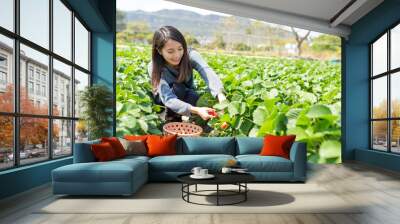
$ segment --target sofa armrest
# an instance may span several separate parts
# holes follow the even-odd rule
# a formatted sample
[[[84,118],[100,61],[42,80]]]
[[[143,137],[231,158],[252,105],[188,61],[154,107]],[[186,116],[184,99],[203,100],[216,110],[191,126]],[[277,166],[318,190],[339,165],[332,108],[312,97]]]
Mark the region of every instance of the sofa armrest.
[[[290,159],[293,163],[294,169],[293,174],[294,172],[293,177],[295,181],[304,181],[306,180],[307,160],[307,154],[306,143],[302,142],[294,142],[291,148],[290,153]]]
[[[96,160],[91,150],[91,145],[100,143],[100,140],[96,140],[92,141],[77,143],[74,144],[73,163],[78,163],[95,162]]]

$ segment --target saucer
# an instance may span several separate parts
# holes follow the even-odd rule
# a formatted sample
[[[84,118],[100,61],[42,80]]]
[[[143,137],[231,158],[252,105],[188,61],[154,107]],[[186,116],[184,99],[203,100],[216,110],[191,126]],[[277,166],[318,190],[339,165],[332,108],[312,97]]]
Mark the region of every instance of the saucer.
[[[190,174],[190,178],[197,179],[210,179],[215,177],[215,176],[211,174],[203,175],[196,175],[192,174],[191,176]]]

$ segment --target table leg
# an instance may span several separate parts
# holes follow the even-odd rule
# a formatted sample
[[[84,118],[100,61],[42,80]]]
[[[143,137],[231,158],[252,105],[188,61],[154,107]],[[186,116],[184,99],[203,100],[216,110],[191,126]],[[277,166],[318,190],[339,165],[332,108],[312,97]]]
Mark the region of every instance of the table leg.
[[[247,185],[247,181],[245,184],[245,201],[247,201],[247,191],[248,193]]]
[[[217,184],[217,206],[219,206],[219,184]]]
[[[182,182],[181,189],[182,199],[184,199],[184,185]]]
[[[198,191],[197,186],[197,184],[195,184],[195,192],[197,192]]]
[[[190,190],[190,184],[188,184],[187,187],[187,192],[188,190],[187,197],[187,201],[190,202],[189,200]]]

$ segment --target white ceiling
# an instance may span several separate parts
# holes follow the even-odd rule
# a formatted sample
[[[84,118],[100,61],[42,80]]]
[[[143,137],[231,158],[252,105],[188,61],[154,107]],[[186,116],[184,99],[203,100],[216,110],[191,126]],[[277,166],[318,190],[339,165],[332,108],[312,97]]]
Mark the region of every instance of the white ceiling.
[[[167,0],[169,1],[200,8],[229,14],[239,16],[251,18],[273,23],[301,28],[318,32],[332,34],[344,37],[347,37],[351,31],[350,26],[378,5],[384,0],[246,0]],[[340,13],[339,13],[343,8],[347,8]]]

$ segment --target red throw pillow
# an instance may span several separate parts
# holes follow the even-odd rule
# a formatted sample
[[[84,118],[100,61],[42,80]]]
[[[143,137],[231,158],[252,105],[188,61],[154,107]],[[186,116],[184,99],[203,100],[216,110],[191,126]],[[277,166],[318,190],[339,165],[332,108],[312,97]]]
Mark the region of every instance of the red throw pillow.
[[[120,142],[118,138],[116,137],[103,137],[102,139],[101,137],[101,142],[106,142],[110,143],[114,151],[117,158],[125,157],[126,155],[126,151],[123,146]]]
[[[150,135],[126,135],[125,134],[124,139],[132,141],[135,141],[140,140],[145,142],[147,138]]]
[[[155,157],[153,156],[170,155],[175,155],[176,153],[176,143],[177,135],[165,136],[153,135],[149,135],[146,141],[148,149],[148,156]]]
[[[91,145],[91,149],[97,161],[107,161],[112,160],[117,158],[117,155],[116,157],[115,152],[112,146],[109,142],[104,142],[97,144],[93,144]]]
[[[290,159],[290,149],[296,137],[295,135],[282,136],[266,135],[264,138],[264,142],[263,147],[260,153],[260,155],[265,156],[280,156],[285,158]]]

